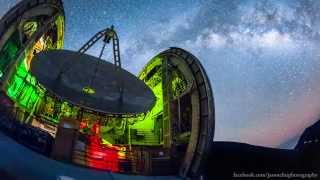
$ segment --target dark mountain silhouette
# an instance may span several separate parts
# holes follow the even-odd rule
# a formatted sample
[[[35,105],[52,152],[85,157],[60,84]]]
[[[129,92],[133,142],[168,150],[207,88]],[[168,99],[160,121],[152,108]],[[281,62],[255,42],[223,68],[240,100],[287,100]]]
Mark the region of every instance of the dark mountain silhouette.
[[[291,150],[271,148],[251,145],[249,144],[233,142],[214,142],[213,150],[209,153],[206,164],[203,172],[205,179],[233,179],[234,175],[243,173],[247,174],[254,173],[301,173],[316,173],[320,171],[320,120],[314,124],[306,129],[301,136],[295,148]]]

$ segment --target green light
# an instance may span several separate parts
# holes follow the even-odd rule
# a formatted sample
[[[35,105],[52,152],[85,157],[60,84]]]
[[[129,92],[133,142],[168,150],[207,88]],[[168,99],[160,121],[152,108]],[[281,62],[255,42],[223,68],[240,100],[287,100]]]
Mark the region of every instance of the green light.
[[[88,86],[85,87],[81,90],[86,94],[91,94],[89,95],[95,94],[95,90],[92,88]]]
[[[1,49],[0,54],[0,70],[3,75],[4,71],[10,63],[17,55],[19,49],[21,45],[20,46],[19,39],[19,32],[17,31],[15,32],[14,32],[12,36],[8,39],[3,48]]]
[[[11,79],[8,87],[7,92],[8,96],[12,98],[14,100],[21,106],[27,109],[28,110],[32,110],[33,106],[39,97],[40,93],[40,91],[36,86],[34,78],[28,72],[24,64],[24,62],[20,62],[20,64],[18,67],[16,72]]]
[[[21,34],[18,31],[12,34],[0,52],[0,71],[2,75],[5,68],[9,65],[11,61],[16,60],[16,66],[10,67],[11,68],[15,68],[13,74],[8,80],[6,88],[7,95],[13,100],[14,100],[19,107],[29,112],[34,111],[38,111],[37,113],[43,116],[45,116],[38,108],[42,106],[45,89],[39,87],[35,78],[28,72],[31,61],[34,55],[34,52],[38,52],[49,49],[60,49],[63,47],[64,31],[64,17],[60,15],[56,18],[54,26],[46,33],[40,38],[34,42],[31,48],[25,50],[21,58],[20,59],[16,59],[19,49],[21,49],[19,34]],[[27,21],[23,26],[26,31],[24,31],[25,35],[30,38],[32,34],[36,33],[38,26],[38,21]],[[52,33],[56,33],[56,40],[57,41],[53,42]],[[52,121],[58,123],[58,119],[52,119]]]
[[[172,92],[173,97],[176,98],[182,94],[187,90],[187,82],[180,71],[176,70],[177,71],[173,71],[171,76]]]
[[[131,135],[132,140],[130,144],[139,145],[156,145],[163,144],[164,122],[164,117],[171,115],[169,114],[164,114],[169,112],[165,112],[164,109],[165,108],[164,101],[166,97],[170,102],[171,98],[176,98],[183,94],[187,89],[187,84],[188,84],[183,75],[178,69],[171,69],[169,74],[163,74],[165,62],[163,58],[158,56],[153,59],[150,62],[143,70],[138,77],[145,82],[147,86],[151,89],[156,97],[156,102],[152,109],[147,112],[145,116],[141,116],[137,118],[132,118],[135,119],[130,121],[134,122],[130,126],[130,131],[136,133],[136,136],[143,136],[143,138],[135,137],[135,134]],[[168,87],[168,94],[165,94],[164,89],[164,84],[165,76],[168,76],[168,81],[172,85]]]
[[[30,37],[37,31],[38,27],[38,23],[34,21],[28,21],[24,23],[23,28],[23,33],[27,35],[29,37]]]
[[[162,124],[163,102],[162,71],[162,58],[156,57],[144,68],[142,72],[138,75],[139,79],[143,80],[146,84],[153,92],[156,98],[156,102],[152,109],[147,112],[145,116],[141,115],[133,120],[127,120],[135,123],[130,126],[131,132],[135,132],[139,136],[144,136],[143,140],[138,138],[140,137],[131,136],[132,138],[131,144],[140,145],[157,145],[161,144],[160,139],[162,128],[161,130]]]

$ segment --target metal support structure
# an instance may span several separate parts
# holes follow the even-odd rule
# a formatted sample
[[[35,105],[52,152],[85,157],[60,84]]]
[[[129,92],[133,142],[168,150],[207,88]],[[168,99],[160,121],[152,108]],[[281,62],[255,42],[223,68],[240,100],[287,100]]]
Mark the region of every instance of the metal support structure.
[[[98,41],[103,38],[104,43],[110,43],[111,38],[112,40],[113,46],[114,62],[115,66],[121,68],[121,62],[120,53],[119,40],[118,36],[112,25],[110,28],[107,28],[97,33],[87,42],[78,50],[78,52],[83,53],[84,53],[89,49]],[[103,47],[102,52],[104,49]],[[101,58],[100,56],[99,58]],[[101,54],[100,55],[101,57]]]
[[[106,44],[110,43],[110,40],[112,40],[113,48],[113,53],[114,63],[117,73],[121,68],[121,62],[120,53],[119,40],[118,36],[115,30],[114,31],[114,26],[109,27],[111,28],[107,28],[104,30],[100,31],[93,36],[90,40],[81,47],[78,51],[79,52],[83,54],[84,53],[89,49],[97,42],[101,39],[103,38],[103,43],[104,43],[100,53],[99,58],[101,59],[102,56],[105,49]],[[118,78],[119,85],[118,83],[119,89],[119,105],[120,107],[123,99],[123,82],[120,72],[118,76],[119,80]],[[93,77],[91,81],[92,82],[95,77]],[[97,72],[97,66],[95,69],[96,69]],[[91,87],[91,82],[90,85]]]
[[[215,119],[214,102],[213,98],[213,94],[209,80],[204,68],[198,59],[190,53],[180,48],[173,47],[159,54],[160,57],[164,58],[164,62],[171,59],[179,60],[183,64],[187,67],[188,71],[190,71],[194,81],[193,86],[194,90],[192,90],[191,98],[192,106],[192,128],[189,142],[184,159],[181,165],[179,174],[183,177],[188,178],[193,178],[195,179],[201,175],[204,166],[207,159],[206,155],[211,151],[213,143]],[[164,122],[166,119],[164,116]],[[169,62],[174,62],[173,60]],[[165,114],[166,109],[164,109]]]
[[[34,114],[38,105],[40,101],[40,97],[38,97],[33,107],[32,108],[32,109],[29,115],[26,120],[26,122],[30,123],[32,123],[32,121],[30,122],[30,119],[34,117]]]
[[[164,106],[163,115],[163,135],[164,147],[166,148],[170,148],[172,143],[172,134],[171,129],[172,127],[170,119],[171,119],[171,115],[170,110],[171,112],[171,107],[170,102],[172,98],[171,91],[171,84],[170,82],[171,78],[171,74],[169,68],[169,56],[165,56],[164,58],[165,58],[163,62],[162,63],[163,68],[162,76],[163,74],[163,79],[162,83],[164,96],[163,97]]]

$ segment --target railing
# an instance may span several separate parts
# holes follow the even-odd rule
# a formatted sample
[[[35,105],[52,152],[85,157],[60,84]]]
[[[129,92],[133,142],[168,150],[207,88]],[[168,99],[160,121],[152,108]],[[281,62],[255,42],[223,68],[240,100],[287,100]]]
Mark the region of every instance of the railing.
[[[8,113],[4,111],[0,111],[0,130],[7,135],[11,137],[20,143],[29,148],[39,153],[49,156],[51,151],[54,140],[54,138],[48,133],[40,129],[27,124],[22,124],[19,122]]]

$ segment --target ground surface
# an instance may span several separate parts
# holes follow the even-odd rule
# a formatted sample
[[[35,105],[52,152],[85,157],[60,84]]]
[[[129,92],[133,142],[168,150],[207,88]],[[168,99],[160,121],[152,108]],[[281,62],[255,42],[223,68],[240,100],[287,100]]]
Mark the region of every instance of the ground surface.
[[[0,132],[0,179],[25,180],[66,180],[120,180],[125,179],[136,180],[140,179],[145,180],[177,180],[181,178],[171,176],[131,176],[98,171],[79,167],[62,163],[48,158],[36,153],[17,143],[13,140]]]

